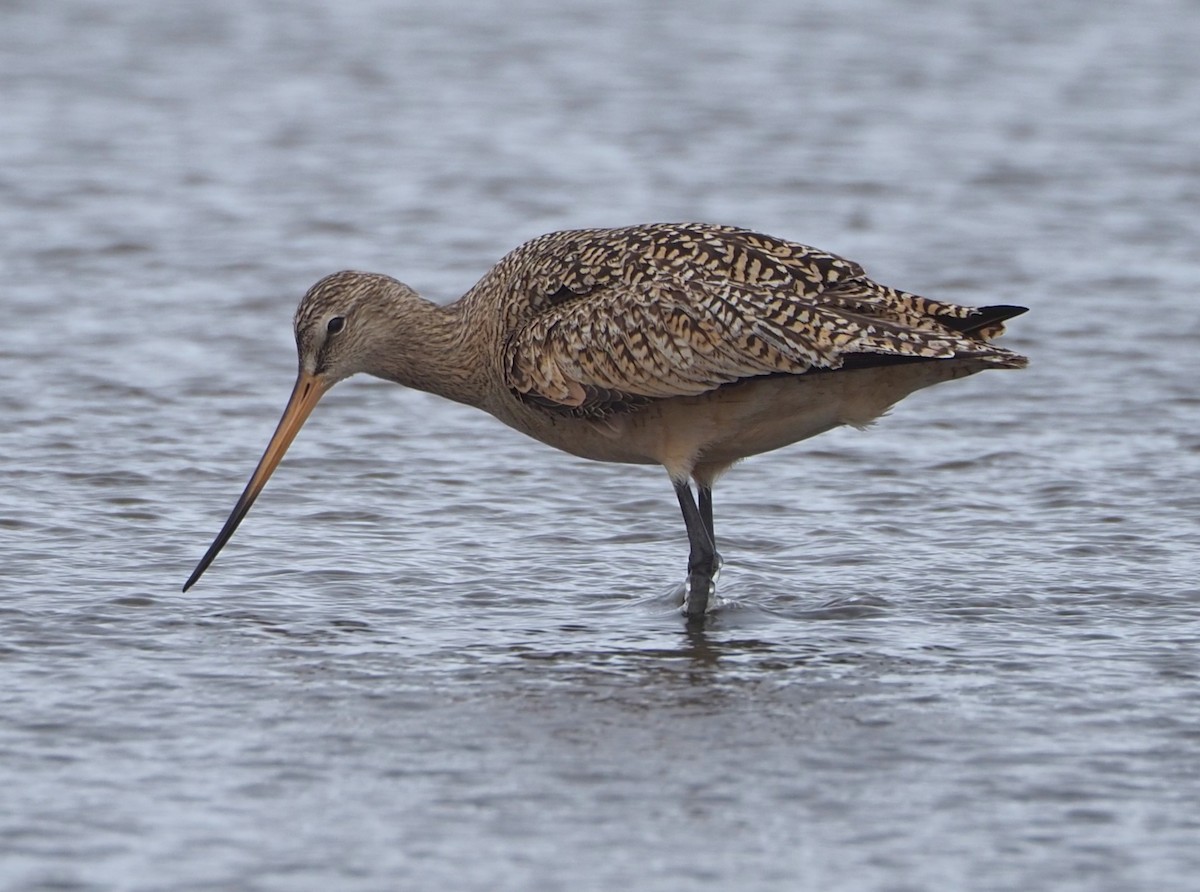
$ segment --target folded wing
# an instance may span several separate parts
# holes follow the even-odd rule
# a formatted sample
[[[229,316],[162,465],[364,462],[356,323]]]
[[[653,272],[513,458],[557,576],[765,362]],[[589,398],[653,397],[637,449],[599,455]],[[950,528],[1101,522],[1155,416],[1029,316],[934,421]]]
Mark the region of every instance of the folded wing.
[[[928,300],[874,283],[854,263],[819,250],[739,229],[697,225],[556,233],[528,243],[506,260],[527,296],[521,318],[513,320],[504,355],[507,384],[522,399],[558,411],[578,415],[603,415],[662,398],[696,395],[746,378],[969,356],[1007,368],[1026,364],[1023,357],[988,343],[1020,308],[1003,307],[976,309]]]

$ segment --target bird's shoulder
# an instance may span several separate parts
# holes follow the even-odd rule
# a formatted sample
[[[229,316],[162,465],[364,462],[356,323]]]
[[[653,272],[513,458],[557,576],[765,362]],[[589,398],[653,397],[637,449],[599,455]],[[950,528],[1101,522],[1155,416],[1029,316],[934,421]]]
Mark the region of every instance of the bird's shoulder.
[[[815,297],[833,283],[863,275],[858,264],[822,250],[740,228],[703,223],[653,224],[609,229],[561,230],[530,240],[506,255],[480,284],[504,298],[506,316],[514,326],[564,304],[593,298],[604,304],[606,295],[623,294],[634,300],[655,290],[672,289],[702,301],[709,290],[741,289],[750,293],[786,290],[795,299],[808,295]]]

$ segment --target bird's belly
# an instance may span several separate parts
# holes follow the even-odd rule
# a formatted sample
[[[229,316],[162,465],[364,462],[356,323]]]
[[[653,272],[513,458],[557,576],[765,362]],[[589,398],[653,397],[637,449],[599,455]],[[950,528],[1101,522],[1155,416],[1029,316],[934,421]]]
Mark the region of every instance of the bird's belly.
[[[979,370],[953,360],[790,377],[776,377],[750,381],[716,392],[711,399],[712,435],[700,448],[695,462],[720,469],[744,457],[770,451],[812,437],[839,426],[866,427],[913,391]]]
[[[927,386],[977,371],[952,360],[802,376],[783,376],[752,379],[698,396],[658,400],[635,411],[601,420],[556,417],[531,409],[524,410],[537,418],[502,419],[549,445],[579,456],[598,461],[663,465],[675,476],[685,476],[699,465],[718,471],[742,458],[777,449],[842,425],[867,426],[907,394]]]

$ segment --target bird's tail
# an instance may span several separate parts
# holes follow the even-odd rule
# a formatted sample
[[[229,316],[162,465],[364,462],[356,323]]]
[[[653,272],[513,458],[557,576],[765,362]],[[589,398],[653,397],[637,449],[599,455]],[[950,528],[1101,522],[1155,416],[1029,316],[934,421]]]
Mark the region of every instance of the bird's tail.
[[[964,318],[941,317],[937,320],[947,327],[969,336],[985,341],[989,341],[1002,335],[1005,331],[1004,322],[1028,311],[1026,307],[1011,305],[994,305],[977,308],[969,315]]]
[[[987,353],[980,353],[980,358],[986,359],[991,367],[1012,368],[1025,368],[1028,364],[1028,357],[988,343],[1005,332],[1004,322],[1028,311],[1026,307],[1011,305],[994,305],[977,308],[969,315],[963,318],[938,318],[942,324],[988,346]]]

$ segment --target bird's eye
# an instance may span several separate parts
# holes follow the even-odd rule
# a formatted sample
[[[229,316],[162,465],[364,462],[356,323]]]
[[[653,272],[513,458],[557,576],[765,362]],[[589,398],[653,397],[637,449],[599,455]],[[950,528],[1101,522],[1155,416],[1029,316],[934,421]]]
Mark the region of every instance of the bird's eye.
[[[327,323],[327,332],[330,334],[335,334],[339,332],[344,328],[345,322],[345,317],[341,316],[334,316],[329,319]]]

